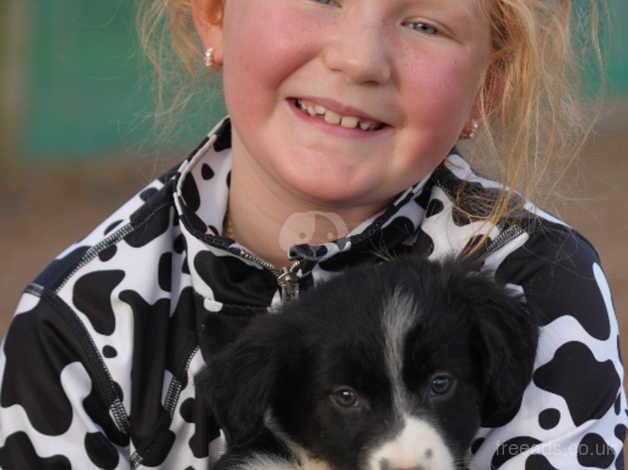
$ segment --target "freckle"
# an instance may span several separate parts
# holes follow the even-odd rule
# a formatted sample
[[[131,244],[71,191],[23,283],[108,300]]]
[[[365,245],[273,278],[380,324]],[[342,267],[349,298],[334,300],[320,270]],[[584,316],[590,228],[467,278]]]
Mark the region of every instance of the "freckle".
[[[433,452],[432,449],[427,449],[425,452],[425,457],[427,458],[431,458],[433,456]]]

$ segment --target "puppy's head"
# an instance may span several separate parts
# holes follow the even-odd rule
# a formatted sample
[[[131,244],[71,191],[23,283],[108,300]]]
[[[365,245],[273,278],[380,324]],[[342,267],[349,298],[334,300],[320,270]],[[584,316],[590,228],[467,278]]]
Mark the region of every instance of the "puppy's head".
[[[206,384],[204,393],[232,448],[245,447],[267,426],[284,439],[300,457],[316,459],[335,469],[454,468],[461,460],[480,424],[495,425],[508,421],[518,409],[524,388],[530,379],[536,346],[536,327],[520,301],[507,295],[503,289],[478,276],[472,276],[451,262],[443,266],[411,258],[372,266],[359,267],[305,294],[285,308],[282,314],[259,319],[236,341],[210,363],[201,383]]]

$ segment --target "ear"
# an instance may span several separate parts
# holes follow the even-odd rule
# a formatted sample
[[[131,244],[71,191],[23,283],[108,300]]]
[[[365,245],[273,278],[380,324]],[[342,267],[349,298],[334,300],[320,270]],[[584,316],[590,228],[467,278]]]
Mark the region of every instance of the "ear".
[[[300,355],[300,335],[288,326],[284,319],[273,316],[256,319],[251,326],[241,337],[212,359],[204,372],[196,380],[198,398],[205,401],[224,433],[231,448],[245,445],[261,433],[264,427],[264,414],[272,403],[279,380],[285,376],[294,373],[291,364],[297,369]]]
[[[224,0],[191,0],[191,4],[192,16],[194,25],[203,47],[203,51],[211,47],[214,48],[214,60],[216,64],[223,64],[223,45],[222,47],[223,32]]]
[[[506,423],[516,414],[521,404],[522,396],[531,379],[538,340],[538,323],[521,298],[510,295],[501,287],[486,279],[470,279],[467,303],[471,310],[472,322],[471,335],[475,358],[479,360],[481,368],[478,374],[484,391],[480,405],[483,426],[495,427]]]

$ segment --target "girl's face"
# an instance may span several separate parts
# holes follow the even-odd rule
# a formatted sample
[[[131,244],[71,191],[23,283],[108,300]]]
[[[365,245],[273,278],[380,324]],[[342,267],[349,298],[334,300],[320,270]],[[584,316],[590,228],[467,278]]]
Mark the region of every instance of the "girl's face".
[[[445,158],[471,117],[489,60],[490,48],[490,26],[475,0],[226,0],[220,46],[224,59],[223,81],[226,104],[232,118],[234,158],[246,158],[275,185],[308,200],[323,204],[352,206],[382,203],[425,176]],[[371,132],[327,123],[324,117],[308,117],[297,106],[297,99],[312,107],[319,105],[343,117],[346,124],[356,124],[350,117],[369,117],[385,128]]]

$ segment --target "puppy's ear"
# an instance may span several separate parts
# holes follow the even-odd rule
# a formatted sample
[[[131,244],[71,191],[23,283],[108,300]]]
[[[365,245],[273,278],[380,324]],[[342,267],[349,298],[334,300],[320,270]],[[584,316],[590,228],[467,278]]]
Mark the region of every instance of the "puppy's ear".
[[[256,318],[242,336],[211,360],[205,370],[197,378],[196,382],[198,399],[204,400],[225,434],[228,443],[231,448],[245,445],[253,439],[263,430],[265,413],[272,401],[278,382],[284,374],[293,375],[295,368],[290,366],[298,362],[300,354],[300,335],[293,330],[284,319],[274,316]]]
[[[475,355],[481,365],[479,375],[484,393],[481,404],[482,426],[494,427],[502,425],[511,420],[520,407],[523,393],[531,379],[538,340],[538,322],[520,297],[508,293],[501,287],[486,279],[468,279],[467,305],[471,308],[472,322],[471,336]]]

